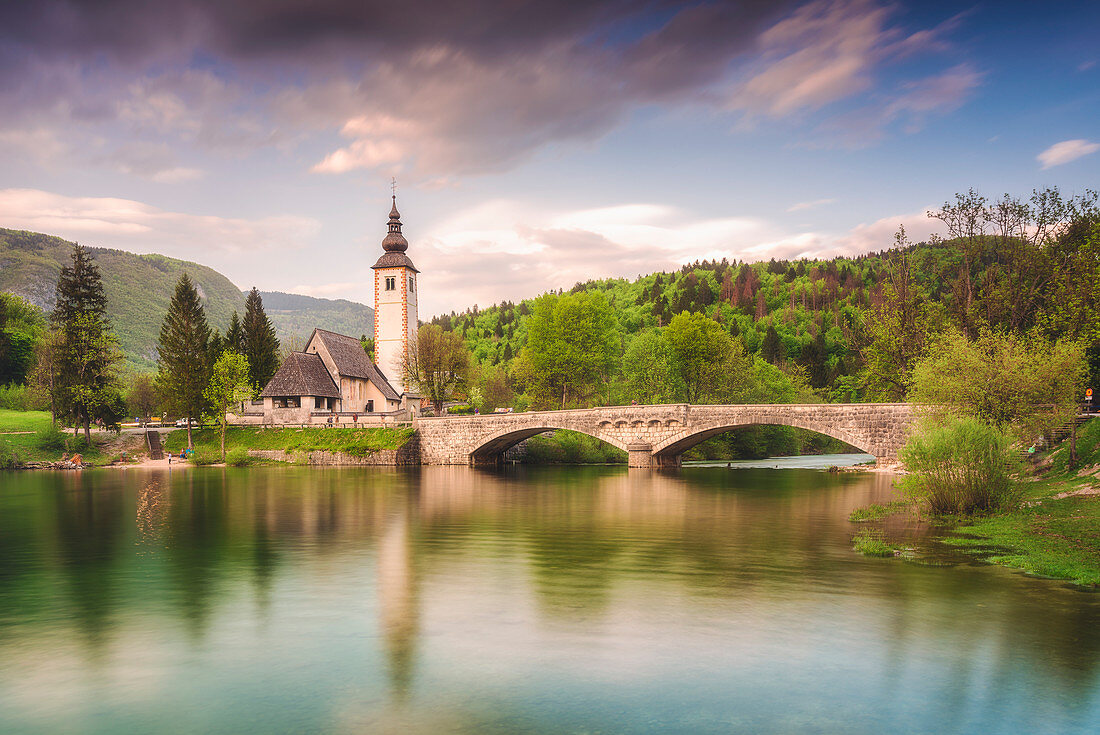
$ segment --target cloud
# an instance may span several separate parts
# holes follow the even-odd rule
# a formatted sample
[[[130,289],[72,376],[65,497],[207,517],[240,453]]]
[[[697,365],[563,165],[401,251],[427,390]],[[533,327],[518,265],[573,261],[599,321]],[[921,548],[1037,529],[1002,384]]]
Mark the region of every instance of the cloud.
[[[1071,162],[1100,150],[1100,144],[1083,139],[1075,139],[1058,142],[1037,155],[1037,160],[1042,164],[1041,168],[1046,169]]]
[[[74,197],[33,189],[2,189],[0,193],[0,222],[6,227],[49,233],[95,246],[113,247],[139,252],[159,252],[181,258],[203,260],[215,256],[241,256],[242,260],[267,252],[298,249],[312,243],[319,233],[320,223],[308,218],[285,215],[258,219],[226,218],[166,211],[138,201],[104,197]]]
[[[178,183],[200,179],[204,172],[196,168],[186,167],[178,165],[175,153],[167,144],[161,143],[157,144],[140,142],[122,144],[110,153],[99,157],[99,161],[122,173],[147,179],[159,183]]]
[[[851,255],[891,248],[898,225],[904,225],[911,241],[926,240],[940,225],[921,210],[859,224],[843,233],[792,231],[789,227],[754,217],[709,218],[663,204],[631,203],[606,208],[540,212],[523,203],[506,200],[492,200],[470,208],[419,236],[410,232],[410,256],[421,269],[421,317],[507,300],[514,301],[595,278],[633,277],[661,270],[672,270],[699,259],[754,261]],[[333,290],[348,297],[363,299],[362,286],[350,282],[345,290]]]
[[[552,144],[591,141],[609,133],[634,111],[647,106],[692,103],[720,106],[732,94],[731,109],[781,117],[873,89],[877,65],[919,50],[940,50],[948,25],[907,33],[888,23],[893,9],[867,0],[821,0],[798,7],[794,1],[700,2],[677,0],[638,5],[614,0],[415,2],[328,0],[307,6],[273,0],[182,0],[168,4],[118,0],[68,0],[0,5],[0,129],[48,127],[79,150],[95,139],[164,141],[239,155],[274,145],[285,152],[308,138],[311,170],[325,175],[368,169],[430,181],[510,169]]]
[[[791,212],[801,211],[815,208],[837,202],[838,200],[834,198],[825,198],[809,201],[796,203],[788,207],[786,211]]]

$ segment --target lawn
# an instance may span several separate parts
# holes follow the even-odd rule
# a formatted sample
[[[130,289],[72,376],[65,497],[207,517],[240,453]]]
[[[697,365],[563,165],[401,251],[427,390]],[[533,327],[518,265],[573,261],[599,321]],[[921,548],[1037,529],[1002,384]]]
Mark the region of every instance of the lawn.
[[[17,411],[5,409],[0,409],[0,434],[13,432],[36,431],[48,427],[51,422],[50,413],[46,411]]]
[[[231,427],[227,430],[226,443],[227,452],[237,449],[284,450],[295,452],[322,451],[342,452],[356,456],[366,456],[376,451],[398,449],[410,439],[414,432],[413,428],[377,428],[357,429],[335,428],[271,428]],[[200,429],[192,431],[196,452],[220,452],[220,434],[218,429]],[[175,430],[164,439],[164,446],[167,451],[177,453],[187,445],[187,430]]]

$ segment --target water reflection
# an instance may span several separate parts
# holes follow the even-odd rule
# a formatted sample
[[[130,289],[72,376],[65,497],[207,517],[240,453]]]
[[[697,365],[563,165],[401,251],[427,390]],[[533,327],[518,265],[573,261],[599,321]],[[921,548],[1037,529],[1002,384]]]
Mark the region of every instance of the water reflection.
[[[3,475],[0,506],[0,731],[124,731],[174,721],[183,729],[221,732],[390,729],[406,731],[714,730],[881,729],[1084,731],[1100,712],[1100,607],[1096,596],[984,566],[927,567],[861,558],[850,551],[849,510],[890,495],[890,477],[793,470],[686,468],[677,472],[628,472],[619,468],[358,470],[261,468],[158,473],[141,471]]]

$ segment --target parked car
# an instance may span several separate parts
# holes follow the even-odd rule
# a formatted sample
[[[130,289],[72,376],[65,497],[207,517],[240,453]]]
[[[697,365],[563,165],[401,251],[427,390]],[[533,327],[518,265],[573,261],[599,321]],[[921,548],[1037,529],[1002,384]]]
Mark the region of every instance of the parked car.
[[[183,428],[187,427],[187,418],[182,418],[175,421],[175,426]],[[195,419],[191,419],[191,427],[199,427],[200,423]]]

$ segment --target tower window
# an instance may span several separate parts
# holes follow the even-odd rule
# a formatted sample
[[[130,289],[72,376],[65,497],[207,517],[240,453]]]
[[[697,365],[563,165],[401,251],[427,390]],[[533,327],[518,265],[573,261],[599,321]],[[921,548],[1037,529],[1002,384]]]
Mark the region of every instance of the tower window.
[[[395,290],[396,286],[396,277],[385,277],[385,290],[390,291]]]
[[[411,276],[409,279],[409,289],[410,291],[414,290],[414,280]]]

